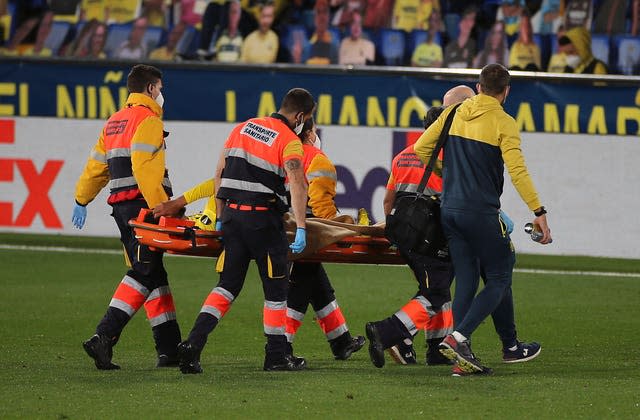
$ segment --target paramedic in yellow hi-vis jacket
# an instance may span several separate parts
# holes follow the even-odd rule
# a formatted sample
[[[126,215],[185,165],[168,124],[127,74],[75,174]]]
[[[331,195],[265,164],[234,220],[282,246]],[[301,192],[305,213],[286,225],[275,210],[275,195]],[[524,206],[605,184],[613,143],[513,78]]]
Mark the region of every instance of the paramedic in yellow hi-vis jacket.
[[[440,348],[444,355],[457,362],[461,370],[468,373],[481,372],[484,368],[472,353],[469,339],[482,321],[494,311],[511,285],[515,254],[513,246],[499,217],[500,201],[504,183],[503,174],[505,164],[514,186],[535,217],[533,221],[543,232],[542,245],[551,242],[550,230],[547,224],[545,208],[541,204],[526,167],[520,147],[520,137],[516,122],[502,107],[509,93],[510,74],[501,64],[489,64],[482,69],[477,87],[478,95],[464,101],[456,111],[444,149],[444,159],[440,167],[443,178],[443,192],[441,197],[442,223],[447,239],[456,277],[456,289],[453,304],[455,330],[442,341]],[[452,107],[448,107],[415,143],[415,153],[424,162],[428,162]],[[486,285],[476,297],[479,275],[478,260],[485,272]]]
[[[309,304],[313,307],[317,321],[328,341],[335,360],[346,360],[355,352],[361,349],[365,342],[364,336],[352,337],[350,333],[344,316],[337,302],[332,285],[321,263],[313,262],[294,262],[291,273],[287,301],[286,334],[288,345],[288,351],[292,354],[292,345],[297,331],[301,324]],[[331,219],[337,215],[337,209],[334,200],[336,193],[337,174],[334,165],[320,149],[320,142],[313,119],[308,119],[299,136],[303,143],[304,169],[308,184],[307,217]]]
[[[129,320],[143,305],[151,325],[158,355],[157,367],[177,366],[177,346],[181,339],[175,308],[162,260],[163,253],[152,251],[146,246],[139,244],[128,221],[138,215],[140,209],[153,207],[169,198],[172,193],[165,162],[165,146],[162,116],[162,72],[153,66],[136,65],[131,70],[127,79],[127,87],[130,93],[124,108],[112,115],[106,123],[77,183],[72,221],[75,227],[81,229],[86,219],[86,207],[108,183],[110,190],[108,202],[112,207],[112,213],[120,232],[120,236],[130,268],[116,289],[105,315],[96,328],[95,335],[83,343],[84,349],[95,362],[97,368],[103,370],[119,369],[118,365],[112,363],[112,349]]]

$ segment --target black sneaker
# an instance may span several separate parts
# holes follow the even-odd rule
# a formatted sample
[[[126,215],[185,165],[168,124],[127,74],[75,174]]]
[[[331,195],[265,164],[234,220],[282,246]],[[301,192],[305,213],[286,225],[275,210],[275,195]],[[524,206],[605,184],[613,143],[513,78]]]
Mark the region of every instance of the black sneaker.
[[[514,363],[525,362],[531,360],[535,358],[540,354],[541,350],[541,345],[536,342],[527,343],[521,342],[517,342],[517,348],[512,351],[508,349],[503,349],[503,363]]]
[[[437,347],[430,347],[426,353],[426,364],[430,366],[443,365],[454,365],[455,363],[454,361],[447,358],[439,351]]]
[[[404,341],[399,344],[390,347],[387,351],[395,362],[402,365],[415,364],[417,363],[417,359],[415,350],[412,344],[406,344]]]
[[[265,361],[263,367],[264,371],[298,371],[306,369],[306,360],[301,357],[296,357],[290,354],[285,354],[282,358],[273,359],[268,356],[265,356]]]
[[[367,337],[369,341],[369,352],[370,358],[374,366],[378,368],[382,368],[385,363],[384,353],[384,349],[377,329],[374,322],[370,322],[365,325],[365,329]]]
[[[177,346],[178,354],[178,364],[180,371],[184,374],[199,374],[203,372],[199,359],[201,350],[196,349],[192,344],[187,341],[184,341]]]
[[[346,360],[355,352],[359,351],[364,345],[366,341],[363,336],[358,336],[350,339],[349,343],[345,347],[341,349],[334,355],[336,360]]]
[[[90,357],[94,359],[95,365],[99,370],[115,370],[120,369],[120,366],[111,362],[112,356],[112,348],[113,344],[112,340],[107,337],[98,335],[96,334],[82,344],[85,351]]]
[[[170,367],[178,367],[179,365],[179,360],[177,355],[171,356],[169,356],[165,354],[159,354],[158,357],[156,366],[157,368]]]
[[[468,341],[459,342],[454,338],[452,334],[448,334],[440,344],[439,347],[440,352],[446,357],[451,360],[457,361],[460,370],[467,373],[480,372],[485,368],[475,356],[472,352]]]

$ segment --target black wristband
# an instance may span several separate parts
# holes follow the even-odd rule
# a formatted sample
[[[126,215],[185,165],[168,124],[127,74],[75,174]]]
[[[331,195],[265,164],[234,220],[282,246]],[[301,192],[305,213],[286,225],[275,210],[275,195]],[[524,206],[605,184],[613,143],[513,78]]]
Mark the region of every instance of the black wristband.
[[[534,215],[537,217],[541,216],[545,214],[547,214],[547,212],[544,206],[542,206],[541,205],[540,210],[534,212]]]

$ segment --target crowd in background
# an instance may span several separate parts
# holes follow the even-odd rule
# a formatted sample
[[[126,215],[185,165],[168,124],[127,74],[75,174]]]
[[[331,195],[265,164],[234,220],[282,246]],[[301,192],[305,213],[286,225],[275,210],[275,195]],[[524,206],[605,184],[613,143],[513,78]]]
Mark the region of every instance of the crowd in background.
[[[606,74],[640,74],[640,0],[487,0],[483,1],[407,0],[0,0],[0,56],[30,55],[100,59],[163,60],[175,61],[190,60],[232,63],[283,63],[375,65],[400,65],[426,67],[479,68],[491,63],[499,63],[516,70]]]

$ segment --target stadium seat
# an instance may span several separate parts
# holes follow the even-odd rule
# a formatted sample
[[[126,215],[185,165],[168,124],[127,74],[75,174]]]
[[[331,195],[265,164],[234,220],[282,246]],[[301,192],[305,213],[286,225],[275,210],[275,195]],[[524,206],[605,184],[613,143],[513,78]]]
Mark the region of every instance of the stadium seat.
[[[292,49],[294,44],[294,40],[297,36],[302,40],[303,48],[302,56],[301,58],[302,62],[305,62],[308,54],[309,46],[309,40],[307,35],[306,28],[302,25],[289,25],[282,31],[281,42],[281,47],[285,49],[291,54]]]
[[[594,57],[604,62],[608,67],[610,62],[609,58],[610,48],[610,38],[608,35],[600,34],[592,34],[592,50]]]
[[[181,56],[190,56],[194,54],[198,45],[196,41],[198,37],[198,32],[194,27],[188,26],[185,30],[178,43],[176,47],[176,53]]]
[[[444,17],[444,21],[446,32],[448,36],[448,39],[457,39],[459,32],[459,23],[461,18],[459,14],[455,13],[447,13]]]
[[[612,59],[610,63],[613,71],[621,73],[625,75],[640,75],[640,38],[629,35],[620,35],[613,38],[613,49]]]
[[[45,47],[51,50],[53,55],[57,55],[57,53],[70,30],[71,26],[70,22],[58,21],[53,21],[52,23],[50,32],[45,41]]]
[[[403,30],[387,29],[380,29],[378,36],[378,44],[380,56],[383,58],[384,64],[389,65],[394,65],[398,66],[404,64],[405,38],[405,34]]]
[[[108,57],[111,57],[115,50],[124,42],[128,39],[130,33],[132,28],[132,24],[130,23],[120,24],[116,23],[108,25],[108,31],[107,38],[105,43],[104,50]]]
[[[332,35],[333,42],[338,48],[343,36],[343,35],[339,28],[333,27],[329,27],[329,31]]]
[[[412,55],[415,50],[417,46],[426,41],[428,35],[428,31],[424,30],[414,30],[406,35],[405,62],[409,63]],[[443,37],[441,33],[437,31],[435,38],[435,42],[443,48],[442,41]]]
[[[164,33],[163,27],[152,26],[148,26],[146,30],[142,41],[146,44],[147,50],[149,52],[155,49],[159,45]]]
[[[541,64],[543,69],[546,69],[550,58],[552,54],[552,45],[555,41],[554,35],[550,34],[533,34],[533,40],[538,46],[540,50],[541,58]]]

